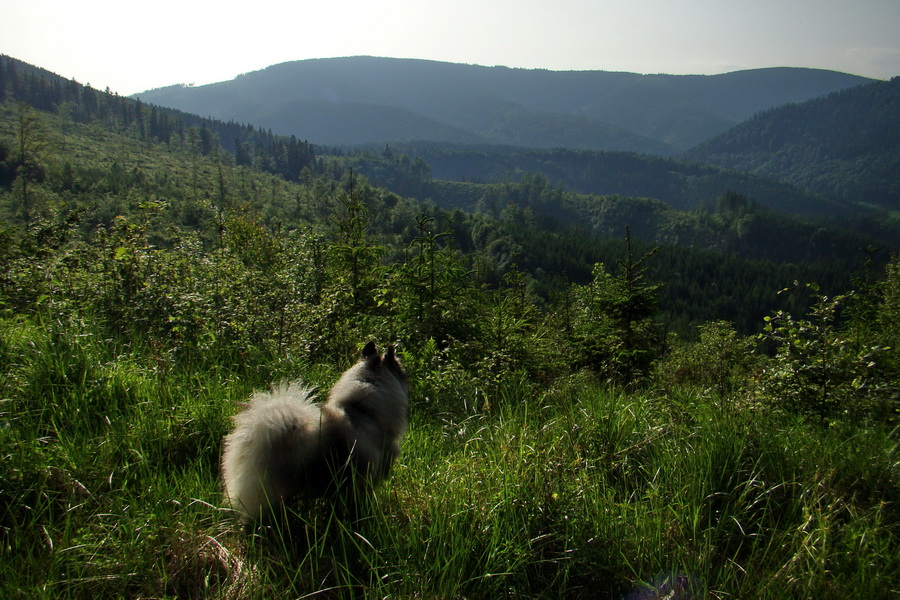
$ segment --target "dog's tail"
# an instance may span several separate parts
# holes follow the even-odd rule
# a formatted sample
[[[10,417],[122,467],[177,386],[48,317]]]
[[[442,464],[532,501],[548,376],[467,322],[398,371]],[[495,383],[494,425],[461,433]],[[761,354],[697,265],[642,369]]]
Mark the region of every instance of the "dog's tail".
[[[222,474],[226,496],[231,506],[252,520],[269,511],[273,506],[291,493],[290,484],[281,471],[285,461],[302,460],[314,453],[321,412],[319,406],[314,403],[315,395],[313,390],[299,382],[288,382],[274,387],[271,391],[254,393],[247,408],[234,417],[235,427],[225,440],[222,462]]]

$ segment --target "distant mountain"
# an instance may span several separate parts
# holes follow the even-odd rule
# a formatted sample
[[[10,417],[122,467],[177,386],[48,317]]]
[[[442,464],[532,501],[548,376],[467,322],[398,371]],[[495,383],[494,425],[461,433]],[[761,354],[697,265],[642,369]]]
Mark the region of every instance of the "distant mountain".
[[[793,104],[771,109],[694,148],[685,155],[689,158],[776,178],[811,192],[826,194],[858,202],[873,203],[900,210],[900,77],[845,90],[799,104]]]
[[[142,101],[228,121],[244,122],[323,145],[350,145],[407,141],[508,144],[528,147],[634,151],[644,153],[669,154],[692,147],[763,110],[791,102],[799,102],[872,80],[831,71],[787,68],[762,69],[711,76],[644,75],[598,71],[548,71],[476,66],[422,60],[362,57],[291,61],[240,76],[230,81],[201,86],[173,86],[136,94]]]

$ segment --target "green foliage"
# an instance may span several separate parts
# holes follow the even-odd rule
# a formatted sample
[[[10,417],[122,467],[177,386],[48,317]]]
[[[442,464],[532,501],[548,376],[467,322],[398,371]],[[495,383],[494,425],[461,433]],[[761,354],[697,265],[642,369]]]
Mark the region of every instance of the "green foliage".
[[[868,331],[881,346],[895,350],[887,356],[883,362],[886,371],[896,382],[900,376],[900,256],[894,258],[887,266],[885,276],[880,285],[880,301],[876,310],[873,326]]]
[[[32,109],[24,103],[20,103],[17,108],[17,114],[14,131],[13,147],[9,162],[15,176],[15,180],[12,186],[16,194],[21,217],[27,229],[31,224],[32,216],[34,212],[35,196],[34,192],[30,191],[30,187],[43,181],[45,174],[41,156],[44,143],[44,137],[41,130],[41,121]]]
[[[430,341],[436,342],[442,347],[448,346],[452,340],[471,338],[476,307],[477,294],[468,269],[462,256],[446,244],[452,235],[451,231],[435,232],[435,218],[424,214],[416,217],[417,236],[406,247],[403,261],[390,271],[391,284],[388,288],[395,290],[393,296],[383,300],[392,304],[394,317],[393,325],[412,346],[418,347]]]
[[[369,207],[362,198],[354,194],[353,185],[353,177],[351,172],[348,192],[344,195],[339,196],[340,205],[338,215],[334,219],[335,239],[331,247],[337,262],[338,272],[346,273],[345,285],[349,287],[351,299],[351,310],[360,311],[374,303],[373,296],[375,288],[380,280],[380,259],[385,249],[375,244],[370,234]]]
[[[185,145],[190,137],[194,141],[196,150],[204,156],[213,155],[220,142],[227,151],[240,154],[239,164],[245,164],[249,154],[248,147],[254,147],[254,160],[261,169],[293,181],[298,181],[304,169],[316,169],[315,154],[311,145],[293,137],[274,136],[271,131],[256,130],[253,126],[207,119],[178,111],[155,106],[146,106],[141,101],[119,96],[108,91],[101,92],[72,80],[68,81],[48,72],[5,56],[0,56],[0,101],[20,102],[37,109],[79,123],[99,122],[123,132],[131,134],[144,141],[155,141],[170,145]]]
[[[5,364],[0,501],[0,585],[5,597],[71,598],[94,597],[292,598],[322,592],[330,597],[389,596],[617,598],[631,595],[839,598],[859,592],[876,599],[891,597],[900,551],[893,532],[900,516],[890,500],[900,492],[900,479],[891,458],[897,446],[887,430],[846,424],[825,430],[769,412],[738,412],[702,394],[673,390],[661,396],[614,391],[583,376],[561,379],[544,389],[510,378],[497,387],[490,407],[451,405],[472,390],[447,368],[433,368],[434,402],[445,402],[443,414],[423,413],[414,394],[416,417],[394,475],[373,497],[363,520],[343,521],[325,503],[298,504],[291,527],[245,534],[221,505],[215,473],[228,416],[264,376],[248,382],[221,365],[186,363],[164,374],[154,370],[152,350],[112,343],[88,324],[41,325],[28,319],[0,321],[0,354]],[[433,348],[407,354],[409,366],[419,371],[438,359]],[[412,379],[416,395],[424,389],[422,381]]]
[[[693,342],[678,341],[670,351],[656,364],[654,378],[657,383],[669,388],[689,387],[709,391],[722,398],[728,398],[746,385],[753,363],[751,340],[738,335],[732,324],[722,321],[717,321],[698,326],[698,339]]]
[[[847,209],[838,204],[801,191],[789,185],[746,173],[640,153],[612,152],[596,152],[563,148],[549,149],[525,149],[518,147],[490,146],[463,146],[448,144],[410,144],[398,146],[398,150],[422,159],[430,166],[434,181],[409,187],[404,192],[421,199],[431,197],[443,204],[457,199],[447,198],[443,193],[443,182],[481,182],[485,184],[501,184],[537,175],[550,183],[551,189],[559,186],[571,192],[589,196],[618,196],[624,198],[652,198],[667,208],[682,211],[696,210],[731,189],[758,199],[762,205],[776,209],[787,215],[847,214]],[[378,169],[364,167],[372,161],[371,154],[364,153],[354,158],[380,186],[392,183]]]
[[[858,419],[875,415],[882,417],[886,414],[887,402],[897,401],[891,398],[892,390],[877,367],[882,355],[890,349],[856,338],[840,324],[840,311],[850,299],[849,295],[839,295],[834,297],[820,296],[805,318],[796,318],[782,310],[767,318],[762,337],[775,345],[775,361],[762,372],[759,391],[762,399],[782,409],[814,417],[823,423],[842,414]]]
[[[446,213],[375,188],[360,178],[335,181],[308,171],[300,185],[236,163],[214,149],[205,157],[199,130],[195,150],[141,141],[137,123],[127,135],[43,113],[48,148],[46,177],[28,227],[15,214],[15,188],[6,185],[0,243],[0,593],[4,598],[163,597],[219,598],[374,597],[625,597],[629,595],[838,598],[857,591],[873,598],[890,597],[898,577],[896,440],[891,434],[897,365],[898,268],[893,261],[884,279],[841,301],[866,297],[842,318],[836,303],[823,299],[803,318],[777,312],[766,335],[777,357],[752,356],[734,327],[716,322],[700,327],[699,340],[664,355],[658,310],[664,293],[648,267],[680,275],[673,282],[735,290],[746,265],[721,258],[693,263],[670,247],[652,251],[631,240],[601,241],[546,223],[536,209],[562,192],[536,179],[484,201],[494,214]],[[293,528],[244,534],[223,506],[217,479],[221,442],[233,415],[252,390],[297,377],[326,390],[366,339],[399,343],[410,376],[412,427],[394,476],[373,498],[364,518],[347,522],[322,501],[297,505]],[[752,205],[729,197],[710,220],[751,213]],[[581,280],[548,264],[595,265]],[[832,427],[822,428],[792,413],[819,415],[822,406]],[[861,372],[861,350],[881,348]],[[759,386],[746,370],[763,365]],[[17,113],[4,107],[4,132]],[[501,206],[506,194],[522,201]]]
[[[789,104],[764,111],[729,131],[689,151],[690,157],[730,168],[767,175],[792,184],[801,189],[851,200],[877,204],[893,209],[897,209],[898,185],[896,175],[900,157],[900,148],[897,141],[900,130],[896,117],[900,104],[900,77],[887,81],[879,81],[837,92],[799,104]]]

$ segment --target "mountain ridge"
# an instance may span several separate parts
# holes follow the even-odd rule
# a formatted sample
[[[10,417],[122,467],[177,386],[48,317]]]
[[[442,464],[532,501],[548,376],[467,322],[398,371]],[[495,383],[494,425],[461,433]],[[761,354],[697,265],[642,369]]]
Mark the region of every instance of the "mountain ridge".
[[[724,131],[760,111],[789,102],[797,102],[870,81],[866,78],[831,71],[783,67],[739,71],[718,75],[650,75],[602,71],[558,71],[458,64],[435,61],[362,56],[289,61],[240,75],[231,80],[199,86],[170,86],[134,95],[143,101],[225,120],[248,122],[325,145],[341,143],[357,144],[406,141],[464,141],[442,138],[428,131],[396,139],[376,139],[363,133],[353,140],[318,139],[306,133],[315,126],[303,113],[314,101],[365,106],[370,114],[389,123],[397,119],[386,108],[399,108],[479,137],[482,142],[540,147],[566,147],[595,150],[620,150],[666,155],[685,150]],[[279,111],[289,104],[296,108],[290,125]],[[321,129],[340,129],[335,122],[321,123]]]

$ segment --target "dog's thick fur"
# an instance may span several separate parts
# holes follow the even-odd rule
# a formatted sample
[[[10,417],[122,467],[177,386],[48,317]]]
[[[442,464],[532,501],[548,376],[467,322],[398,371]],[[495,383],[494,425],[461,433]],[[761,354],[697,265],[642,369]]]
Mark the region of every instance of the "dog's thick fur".
[[[252,396],[248,407],[234,418],[236,428],[225,438],[222,462],[223,485],[228,502],[248,522],[273,516],[279,506],[288,499],[340,494],[374,485],[389,474],[393,462],[400,453],[399,443],[407,427],[408,413],[408,388],[406,374],[395,354],[393,346],[381,357],[373,341],[365,346],[358,362],[344,373],[330,391],[326,404],[316,403],[312,390],[296,382],[273,388],[270,392],[257,392]]]

